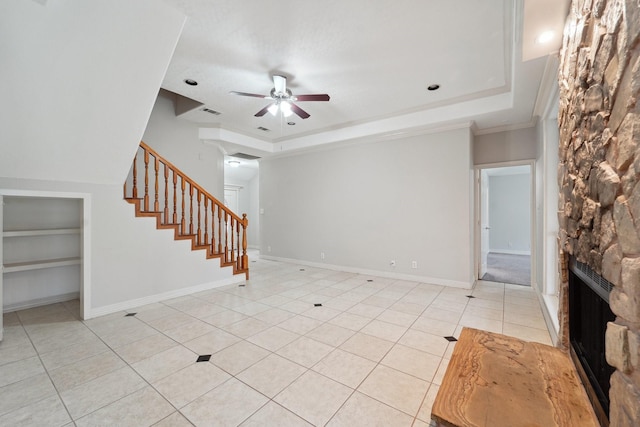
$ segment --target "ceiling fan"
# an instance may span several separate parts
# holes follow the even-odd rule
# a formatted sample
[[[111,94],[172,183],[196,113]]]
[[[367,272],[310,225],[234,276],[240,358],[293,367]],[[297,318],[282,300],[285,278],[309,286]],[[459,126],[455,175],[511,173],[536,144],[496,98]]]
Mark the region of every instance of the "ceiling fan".
[[[286,86],[286,77],[279,75],[273,75],[274,87],[268,96],[250,93],[231,91],[232,94],[243,96],[254,97],[273,100],[273,102],[256,113],[254,117],[263,117],[268,111],[275,116],[279,109],[286,118],[294,113],[304,120],[311,116],[293,102],[298,101],[329,101],[331,97],[327,94],[311,94],[294,96],[291,91]]]

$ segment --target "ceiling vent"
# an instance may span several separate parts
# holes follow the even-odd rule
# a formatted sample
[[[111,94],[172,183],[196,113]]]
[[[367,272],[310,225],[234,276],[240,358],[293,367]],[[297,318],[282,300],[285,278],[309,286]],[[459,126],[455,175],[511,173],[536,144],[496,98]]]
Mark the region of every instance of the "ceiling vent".
[[[231,154],[230,155],[230,156],[247,160],[256,160],[261,158],[262,157],[255,156],[248,154],[237,152],[239,153]]]
[[[269,129],[261,126],[256,128],[258,129],[265,132],[269,132],[271,130]]]
[[[203,108],[202,111],[218,116],[219,115],[221,115],[221,113],[217,111],[207,108]]]

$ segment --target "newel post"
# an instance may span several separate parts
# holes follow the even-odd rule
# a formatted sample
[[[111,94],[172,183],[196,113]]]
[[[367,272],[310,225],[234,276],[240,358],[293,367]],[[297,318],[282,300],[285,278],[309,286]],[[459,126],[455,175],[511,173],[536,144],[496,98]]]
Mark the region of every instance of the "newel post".
[[[247,214],[243,213],[242,227],[243,229],[242,248],[243,252],[242,257],[242,267],[245,271],[247,281],[249,278],[248,260],[247,249],[247,229],[248,223]]]

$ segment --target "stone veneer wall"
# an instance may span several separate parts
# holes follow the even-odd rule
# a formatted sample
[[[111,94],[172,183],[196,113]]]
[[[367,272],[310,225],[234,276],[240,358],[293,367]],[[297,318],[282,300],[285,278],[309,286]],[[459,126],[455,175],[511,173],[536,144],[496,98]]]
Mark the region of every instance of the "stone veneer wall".
[[[606,335],[606,356],[608,363],[617,369],[611,379],[610,400],[610,421],[612,426],[640,426],[640,130],[640,0],[573,0],[565,29],[559,74],[560,96],[559,125],[560,129],[559,166],[558,174],[560,190],[559,202],[561,291],[560,296],[560,345],[568,347],[567,255],[571,253],[615,285],[610,297],[610,305],[617,319],[608,325]]]

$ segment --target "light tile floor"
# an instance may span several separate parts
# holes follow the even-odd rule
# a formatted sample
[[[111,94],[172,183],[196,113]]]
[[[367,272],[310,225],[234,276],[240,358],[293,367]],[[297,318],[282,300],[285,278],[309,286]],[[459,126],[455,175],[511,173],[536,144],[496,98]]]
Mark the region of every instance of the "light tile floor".
[[[320,269],[258,259],[251,264],[251,280],[240,285],[227,286],[85,321],[78,320],[78,300],[4,314],[5,338],[0,344],[0,425],[69,426],[238,426],[409,426],[422,427],[430,425],[430,410],[455,345],[443,337],[457,336],[465,325],[551,345],[537,298],[529,287],[480,281],[473,291]],[[199,355],[211,355],[209,362],[196,362]]]

